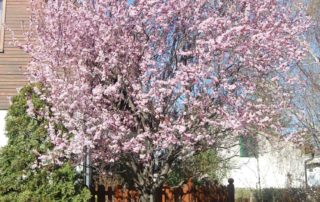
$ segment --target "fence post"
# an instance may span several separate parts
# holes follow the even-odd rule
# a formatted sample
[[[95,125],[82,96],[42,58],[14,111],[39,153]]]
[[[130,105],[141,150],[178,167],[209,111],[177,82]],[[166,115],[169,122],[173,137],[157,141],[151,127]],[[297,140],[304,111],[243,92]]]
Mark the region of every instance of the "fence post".
[[[165,184],[162,188],[161,202],[166,202],[166,187]]]
[[[106,194],[108,199],[108,202],[112,202],[113,194],[114,194],[111,186],[108,186]]]
[[[235,188],[233,182],[234,184],[234,180],[233,178],[229,178],[228,181],[229,184],[227,185],[228,197],[228,202],[235,202]]]
[[[89,189],[91,193],[91,198],[87,201],[90,202],[95,202],[95,197],[97,193],[94,186],[91,186]]]
[[[104,185],[100,185],[98,186],[97,199],[98,197],[97,201],[100,202],[106,202],[106,194],[105,187]]]

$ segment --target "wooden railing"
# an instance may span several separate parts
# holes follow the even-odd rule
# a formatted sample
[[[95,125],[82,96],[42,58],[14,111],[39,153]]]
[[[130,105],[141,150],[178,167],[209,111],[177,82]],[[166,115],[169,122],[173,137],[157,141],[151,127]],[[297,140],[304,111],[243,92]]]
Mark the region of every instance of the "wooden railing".
[[[233,180],[232,183],[229,179],[229,186],[223,186],[216,183],[212,184],[201,185],[194,185],[190,179],[189,181],[181,186],[173,188],[165,185],[162,188],[155,196],[155,202],[234,202],[234,193]],[[136,189],[131,189],[118,185],[113,187],[105,185],[99,185],[92,190],[92,196],[91,202],[139,202],[139,193]]]

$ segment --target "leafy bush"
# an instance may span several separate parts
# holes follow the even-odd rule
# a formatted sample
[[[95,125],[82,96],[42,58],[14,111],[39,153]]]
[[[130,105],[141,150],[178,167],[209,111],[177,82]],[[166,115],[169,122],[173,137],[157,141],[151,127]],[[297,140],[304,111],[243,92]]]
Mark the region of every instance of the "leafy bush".
[[[173,171],[169,174],[167,182],[170,186],[175,186],[191,177],[195,180],[195,183],[200,183],[203,179],[211,181],[220,181],[226,174],[227,166],[225,161],[213,150],[206,150],[208,151],[201,152],[184,160],[177,164],[173,167]]]
[[[252,200],[249,198],[253,197],[253,201],[258,202],[309,202],[320,201],[320,194],[320,190],[318,189],[307,190],[303,188],[265,188],[260,190],[256,189],[236,188],[236,201],[239,202],[247,201]]]
[[[30,117],[27,113],[28,107],[27,100],[31,101],[34,108],[40,111],[47,106],[34,91],[34,87],[41,89],[41,85],[28,85],[20,90],[19,94],[12,99],[12,103],[8,111],[6,118],[6,135],[8,138],[8,143],[5,147],[1,148],[0,155],[0,201],[65,201],[86,201],[90,196],[89,191],[82,186],[81,177],[69,163],[67,162],[61,166],[39,167],[34,167],[37,162],[37,157],[45,152],[52,147],[48,138],[46,127],[47,121],[41,118]]]
[[[236,188],[235,191],[235,198],[237,199],[236,201],[238,202],[245,201],[245,199],[250,199],[252,191],[250,188]]]
[[[290,202],[302,202],[307,200],[307,193],[305,189],[299,188],[266,188],[261,190],[262,191],[256,190],[254,191],[254,195],[256,199],[257,202],[285,202],[283,201]]]

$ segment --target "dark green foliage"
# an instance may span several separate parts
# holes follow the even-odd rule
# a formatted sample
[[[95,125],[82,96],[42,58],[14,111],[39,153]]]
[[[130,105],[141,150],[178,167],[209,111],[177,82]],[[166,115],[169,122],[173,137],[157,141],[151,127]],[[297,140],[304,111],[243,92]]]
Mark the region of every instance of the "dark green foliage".
[[[255,196],[257,202],[275,202],[273,201],[280,202],[288,201],[293,202],[297,202],[306,201],[307,199],[307,192],[305,189],[299,188],[264,188],[266,189],[262,189],[260,193],[259,190],[255,190],[254,194],[254,198]]]
[[[34,168],[33,165],[38,165],[37,156],[44,153],[52,147],[47,136],[46,125],[46,121],[38,116],[34,119],[27,114],[27,99],[30,99],[35,109],[42,112],[46,105],[33,90],[34,85],[29,85],[20,90],[19,94],[12,99],[12,103],[8,111],[6,119],[6,135],[8,138],[8,143],[5,147],[1,148],[0,155],[0,201],[16,201],[20,202],[27,201],[86,201],[89,197],[89,191],[82,186],[81,177],[75,171],[67,162],[63,165],[58,167],[56,166]]]
[[[167,182],[170,186],[175,186],[188,179],[191,177],[193,178],[195,183],[201,183],[202,179],[212,181],[216,181],[214,180],[220,181],[226,175],[227,167],[227,161],[225,161],[220,157],[218,155],[214,150],[206,150],[208,151],[201,152],[184,160],[177,164],[173,167],[173,171],[169,174]]]
[[[304,189],[306,188],[265,188],[260,190],[258,189],[252,189],[236,188],[236,202],[249,201],[250,197],[250,195],[253,199],[253,201],[260,202],[311,202],[320,201],[320,189],[318,188]]]

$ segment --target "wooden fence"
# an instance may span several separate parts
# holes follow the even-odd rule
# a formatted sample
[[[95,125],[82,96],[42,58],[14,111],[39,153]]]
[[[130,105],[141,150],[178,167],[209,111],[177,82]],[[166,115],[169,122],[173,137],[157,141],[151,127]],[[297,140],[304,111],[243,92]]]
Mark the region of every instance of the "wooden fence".
[[[231,182],[229,179],[229,186],[223,186],[216,183],[214,184],[208,184],[200,186],[198,185],[194,185],[190,179],[188,182],[179,187],[172,188],[168,186],[163,186],[161,191],[158,192],[155,197],[155,202],[234,202],[234,192],[233,179]],[[133,189],[129,189],[120,185],[112,187],[111,186],[99,185],[92,192],[93,197],[90,202],[139,202],[139,192]]]

